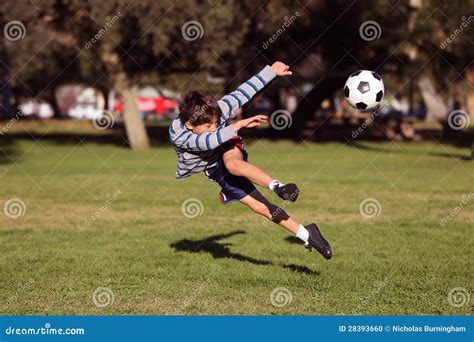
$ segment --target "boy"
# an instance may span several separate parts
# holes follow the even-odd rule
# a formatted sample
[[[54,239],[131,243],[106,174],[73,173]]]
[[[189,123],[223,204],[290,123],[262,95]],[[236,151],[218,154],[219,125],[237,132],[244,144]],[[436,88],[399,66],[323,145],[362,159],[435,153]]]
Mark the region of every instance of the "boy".
[[[294,183],[284,184],[272,177],[259,167],[248,162],[248,154],[244,148],[242,139],[236,134],[240,129],[259,126],[261,122],[267,121],[267,116],[259,115],[227,125],[227,120],[267,84],[277,76],[283,76],[292,74],[288,66],[281,62],[275,62],[271,67],[267,65],[256,75],[245,82],[235,91],[217,100],[209,93],[202,90],[190,91],[185,94],[181,104],[179,117],[173,121],[169,129],[170,139],[178,156],[178,164],[176,174],[176,179],[182,179],[196,173],[203,172],[212,181],[216,182],[221,186],[220,199],[223,205],[237,200],[255,212],[278,224],[294,234],[304,242],[306,248],[311,251],[312,246],[328,260],[332,257],[331,247],[314,223],[304,226],[296,222],[281,208],[271,203],[255,188],[254,184],[270,189],[283,199],[295,202],[299,194],[299,190]]]

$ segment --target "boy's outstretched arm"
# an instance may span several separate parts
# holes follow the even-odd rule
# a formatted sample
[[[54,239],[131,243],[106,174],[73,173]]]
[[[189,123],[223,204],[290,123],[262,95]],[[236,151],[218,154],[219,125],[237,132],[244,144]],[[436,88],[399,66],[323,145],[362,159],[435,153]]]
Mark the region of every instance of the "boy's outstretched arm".
[[[252,98],[255,94],[261,90],[272,80],[277,76],[291,75],[293,73],[289,70],[289,66],[281,62],[276,61],[271,67],[267,65],[257,74],[242,84],[234,91],[226,95],[221,99],[218,102],[222,112],[222,118],[226,120],[232,117],[234,113]]]
[[[236,136],[236,132],[232,126],[228,126],[219,128],[214,132],[208,132],[200,134],[196,134],[189,130],[181,123],[179,119],[175,119],[169,129],[170,141],[175,146],[190,152],[200,152],[213,149]]]
[[[214,149],[235,136],[240,129],[247,127],[247,128],[259,126],[261,122],[267,121],[267,117],[264,115],[257,115],[247,119],[240,120],[229,126],[219,128],[214,132],[209,132],[198,134],[196,134],[189,130],[177,119],[173,121],[169,129],[169,132],[171,143],[175,146],[191,152],[201,152]]]

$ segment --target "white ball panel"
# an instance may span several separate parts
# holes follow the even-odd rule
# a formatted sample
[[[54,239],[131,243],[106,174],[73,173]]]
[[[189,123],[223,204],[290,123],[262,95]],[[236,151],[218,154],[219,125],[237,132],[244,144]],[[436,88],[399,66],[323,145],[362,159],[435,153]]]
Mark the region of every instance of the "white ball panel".
[[[384,91],[384,85],[382,81],[375,79],[374,78],[374,82],[371,82],[370,85],[370,91],[376,94],[380,91]]]
[[[346,82],[345,86],[348,86],[349,89],[357,89],[357,87],[360,82],[360,80],[358,76],[353,76],[355,77],[349,77],[347,81]]]
[[[366,92],[368,93],[364,93],[362,97],[362,103],[363,101],[366,105],[367,103],[367,109],[369,109],[375,107],[378,103],[376,100],[376,94],[375,94],[371,92]]]
[[[364,70],[357,76],[359,77],[361,81],[365,81],[370,83],[371,85],[373,81],[379,81],[375,79],[371,71],[365,70]]]
[[[355,107],[355,105],[356,103],[361,101],[362,99],[362,95],[356,88],[355,90],[351,90],[350,93],[348,100],[349,101],[351,105]]]

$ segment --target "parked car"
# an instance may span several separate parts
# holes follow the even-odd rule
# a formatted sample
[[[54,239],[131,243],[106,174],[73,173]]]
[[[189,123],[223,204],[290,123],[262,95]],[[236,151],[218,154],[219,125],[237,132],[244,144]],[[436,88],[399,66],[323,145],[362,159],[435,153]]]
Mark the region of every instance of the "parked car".
[[[168,92],[166,97],[161,91],[149,86],[142,88],[137,88],[133,89],[133,92],[136,97],[136,102],[140,113],[143,119],[160,118],[170,117],[171,118],[175,117],[178,113],[178,103],[177,96],[171,97],[171,93]],[[120,95],[115,92],[111,92],[109,95],[109,109],[117,113],[123,114],[123,101]]]
[[[66,116],[73,118],[94,120],[103,115],[103,112],[105,108],[105,99],[102,93],[97,89],[79,84],[71,84],[58,87],[55,93],[56,100],[60,114]]]
[[[43,100],[39,100],[35,98],[30,99],[26,98],[20,101],[19,110],[21,113],[22,117],[46,119],[54,117],[54,110],[51,104]]]

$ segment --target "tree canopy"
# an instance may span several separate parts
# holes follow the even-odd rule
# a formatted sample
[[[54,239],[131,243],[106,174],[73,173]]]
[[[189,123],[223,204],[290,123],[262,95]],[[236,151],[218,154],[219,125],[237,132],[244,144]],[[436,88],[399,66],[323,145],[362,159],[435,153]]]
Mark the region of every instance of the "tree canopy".
[[[223,77],[228,85],[235,84],[268,63],[280,59],[291,65],[296,71],[291,81],[294,85],[303,80],[315,83],[324,78],[341,78],[354,69],[373,69],[397,79],[402,86],[406,81],[422,74],[431,76],[442,90],[454,82],[463,82],[467,88],[472,88],[474,73],[472,41],[474,37],[472,8],[474,4],[472,0],[451,2],[414,0],[388,1],[364,0],[357,1],[327,0],[294,1],[284,0],[253,1],[247,0],[187,0],[179,1],[123,0],[119,1],[97,0],[17,0],[13,2],[3,2],[0,6],[0,22],[3,28],[14,20],[22,23],[26,31],[23,38],[14,41],[4,38],[1,43],[3,64],[12,68],[8,78],[16,92],[51,98],[55,87],[63,83],[80,82],[106,90],[113,87],[122,92],[133,84],[154,83],[169,85],[182,92],[191,87],[212,87],[204,76]],[[362,25],[372,23],[373,37],[363,37]],[[117,75],[121,72],[124,83],[118,83]]]

